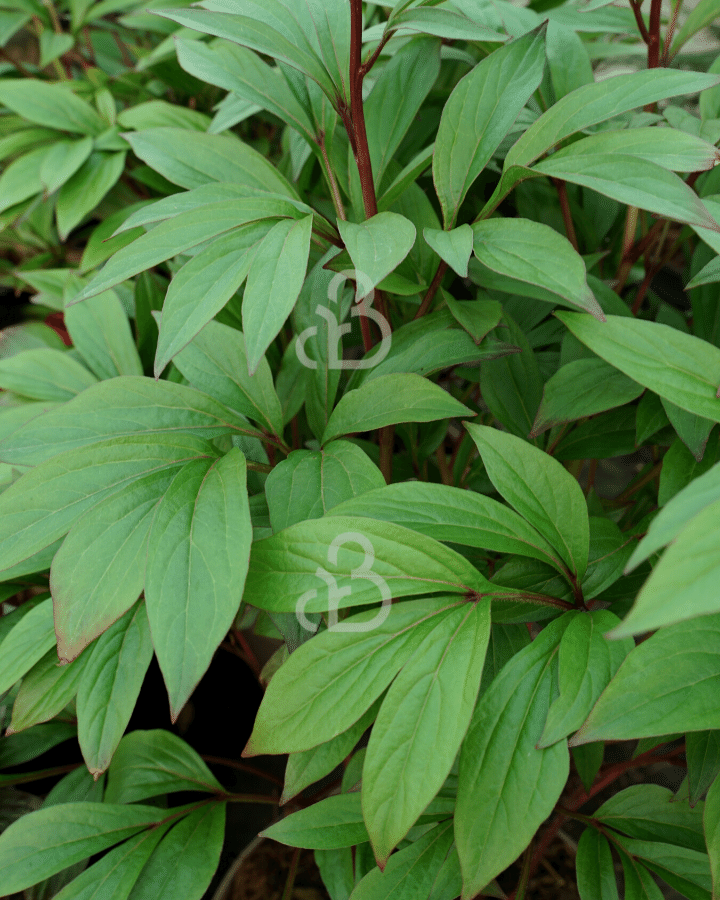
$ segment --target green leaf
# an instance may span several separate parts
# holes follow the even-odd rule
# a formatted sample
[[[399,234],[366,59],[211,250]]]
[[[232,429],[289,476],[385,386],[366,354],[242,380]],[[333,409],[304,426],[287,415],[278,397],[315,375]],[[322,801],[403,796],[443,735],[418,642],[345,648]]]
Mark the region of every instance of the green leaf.
[[[142,376],[125,376],[94,384],[68,403],[32,420],[0,442],[0,459],[13,464],[36,465],[63,451],[82,448],[114,436],[135,436],[154,439],[158,436],[196,432],[197,436],[209,439],[232,432],[257,435],[242,417],[207,395],[189,386]]]
[[[110,379],[118,375],[143,375],[142,364],[135,345],[127,316],[115,292],[107,291],[79,304],[71,306],[64,311],[64,322],[73,344],[99,380]]]
[[[488,333],[499,324],[503,314],[503,308],[498,301],[481,299],[466,301],[459,301],[455,299],[441,288],[442,295],[451,313],[456,320],[473,339],[479,345]]]
[[[180,737],[164,729],[138,730],[125,734],[116,750],[109,768],[105,799],[109,803],[131,803],[168,793],[180,791],[193,791],[210,792],[221,791],[222,787],[196,752]]]
[[[546,383],[543,389],[543,398],[530,434],[534,438],[554,425],[575,420],[630,403],[643,392],[643,387],[601,359],[594,357],[570,362],[561,367]]]
[[[383,211],[389,209],[432,163],[432,158],[434,151],[434,144],[431,144],[415,156],[397,175],[378,199],[378,210]]]
[[[117,152],[106,152],[94,151],[85,162],[61,188],[57,196],[56,212],[58,231],[61,239],[66,240],[71,231],[94,209],[117,182],[124,171],[126,155],[125,151]]]
[[[654,162],[626,154],[611,151],[592,153],[575,151],[576,143],[534,165],[532,171],[580,185],[625,204],[637,207],[674,220],[720,231],[720,226],[715,221],[692,189],[677,175]],[[663,143],[656,138],[657,143]]]
[[[44,187],[39,175],[45,160],[52,154],[52,148],[41,146],[18,158],[5,167],[0,179],[0,188],[2,199],[0,199],[0,212],[3,212],[41,192]],[[10,218],[14,219],[15,215],[10,214]]]
[[[660,398],[668,418],[678,435],[698,462],[702,461],[709,436],[715,423],[712,421],[687,411],[664,398]]]
[[[101,271],[72,302],[77,303],[116,285],[135,275],[224,233],[274,214],[273,207],[256,197],[207,204],[181,214],[161,224],[115,254]]]
[[[252,539],[252,526],[247,498],[245,458],[236,447],[219,460],[194,460],[180,470],[157,507],[148,539],[148,559],[145,588],[146,605],[156,654],[168,689],[173,722],[209,665],[215,651],[232,623],[242,598]]]
[[[720,574],[720,551],[717,540],[717,525],[720,501],[716,500],[696,515],[680,532],[673,542],[665,551],[638,595],[632,608],[621,624],[613,630],[612,637],[618,637],[639,634],[696,617],[720,612],[720,602],[716,590],[717,579]]]
[[[717,652],[720,616],[712,614],[665,627],[640,644],[631,652],[599,699],[585,723],[571,740],[572,745],[599,740],[620,740],[720,728],[720,713],[712,698],[716,695],[719,682]]]
[[[720,781],[716,778],[709,790],[704,807],[703,824],[712,877],[713,894],[717,894],[720,887]]]
[[[422,105],[437,79],[440,69],[440,41],[427,37],[416,37],[397,50],[382,70],[368,98],[364,103],[364,114],[373,175],[376,188],[380,187],[389,164],[406,134],[413,124]]]
[[[367,517],[396,523],[434,539],[496,552],[517,554],[545,561],[562,570],[562,564],[552,546],[523,518],[512,509],[491,498],[475,492],[445,485],[413,481],[384,486],[343,502],[332,510],[332,515]]]
[[[428,896],[436,876],[451,849],[453,837],[452,821],[439,823],[430,829],[410,845],[392,855],[383,871],[376,867],[372,869],[359,881],[351,895],[350,900],[412,900],[417,897]]]
[[[624,900],[663,900],[664,895],[648,870],[634,858],[625,853],[620,844],[616,841],[615,849],[622,862],[624,881]]]
[[[96,779],[106,770],[129,722],[153,654],[151,638],[144,603],[140,603],[115,622],[96,642],[79,684],[77,700],[78,738],[87,768]]]
[[[193,341],[241,287],[248,274],[255,250],[272,226],[272,219],[251,222],[215,239],[182,267],[172,280],[163,304],[162,319],[154,366],[154,375],[159,377],[167,365]]]
[[[582,593],[586,602],[601,594],[621,577],[625,564],[632,554],[634,541],[632,537],[627,537],[612,520],[602,517],[590,516],[590,547],[588,568],[582,581]]]
[[[500,494],[555,547],[576,577],[581,580],[587,567],[589,547],[589,526],[585,499],[577,480],[553,458],[519,438],[492,428],[465,423],[466,428],[477,445],[490,478]]]
[[[373,289],[403,261],[413,247],[416,236],[416,229],[412,222],[397,213],[391,212],[381,212],[359,224],[338,219],[338,229],[355,268],[358,280],[358,295],[365,296]]]
[[[161,820],[166,814],[165,810],[147,806],[86,802],[76,802],[56,805],[33,812],[12,823],[0,836],[0,875],[4,890],[13,893],[24,889],[70,866],[104,850]]]
[[[202,900],[218,867],[225,834],[226,803],[219,802],[203,806],[188,813],[166,833],[141,871],[128,900],[156,900],[160,897],[183,897],[183,900]]]
[[[51,649],[24,677],[14,703],[8,734],[48,721],[60,713],[75,696],[81,678],[89,657],[87,652],[66,665],[61,665],[55,649]]]
[[[55,636],[53,620],[53,602],[48,598],[22,616],[0,643],[0,694],[4,694],[49,651],[55,646]]]
[[[670,55],[675,56],[683,45],[696,33],[712,23],[720,13],[717,0],[702,0],[697,5],[690,9],[687,17],[676,33],[670,48]]]
[[[0,495],[0,568],[8,570],[50,546],[67,532],[82,514],[112,492],[146,474],[182,464],[203,455],[215,457],[212,445],[189,434],[154,435],[151,442],[145,434],[120,437],[61,453],[27,472]]]
[[[76,737],[77,730],[75,725],[65,722],[54,721],[54,722],[40,724],[26,731],[3,737],[0,741],[0,768],[5,769],[35,759],[54,747],[68,740]]]
[[[463,200],[472,184],[485,167],[541,81],[545,63],[545,29],[544,25],[492,52],[459,81],[444,107],[437,135],[433,160],[433,178],[442,209],[446,230],[453,227]]]
[[[448,231],[429,228],[423,229],[423,237],[428,244],[457,274],[464,278],[468,277],[468,264],[473,248],[473,231],[469,225],[464,224]]]
[[[119,846],[104,854],[102,858],[86,869],[55,896],[55,900],[96,900],[99,894],[105,900],[126,900],[134,884],[157,845],[166,833],[171,823],[161,823],[127,839]]]
[[[554,94],[558,100],[575,89],[593,82],[594,78],[591,61],[585,44],[575,30],[550,19],[546,39],[546,52]],[[587,7],[582,7],[585,12]]]
[[[440,543],[401,526],[369,519],[358,522],[354,517],[330,516],[325,518],[300,522],[274,535],[253,544],[244,600],[252,605],[275,612],[320,612],[332,608],[367,605],[391,596],[395,598],[414,594],[448,592],[463,594],[469,590],[495,594],[516,592],[491,586],[467,560]],[[325,569],[325,563],[330,566],[332,579],[317,574],[318,567]],[[360,577],[359,571],[372,571],[373,578]],[[338,597],[334,583],[341,592]]]
[[[191,189],[213,182],[229,182],[255,189],[260,192],[277,193],[290,198],[297,198],[297,193],[289,183],[265,157],[233,135],[213,135],[181,128],[160,127],[124,134],[136,155],[167,180],[186,189]]]
[[[0,103],[27,120],[56,130],[89,135],[98,135],[107,128],[106,124],[93,107],[64,87],[36,79],[24,78],[22,79],[5,79],[0,82]]]
[[[623,641],[607,641],[602,633],[619,623],[617,616],[607,610],[595,610],[589,614],[575,617],[570,623],[561,640],[559,650],[559,685],[560,695],[551,705],[538,747],[547,747],[561,740],[580,727],[604,688],[615,674],[628,653],[634,648],[634,643],[630,638]]]
[[[674,540],[684,527],[703,510],[720,499],[720,466],[716,466],[696,478],[670,500],[652,521],[646,535],[641,541],[626,566],[626,572],[630,571],[660,548]]]
[[[455,823],[455,835],[463,878],[463,897],[472,898],[494,877],[514,861],[552,810],[566,783],[569,771],[569,754],[564,740],[542,751],[536,748],[552,693],[551,658],[569,618],[565,616],[547,626],[530,645],[517,653],[502,669],[478,703],[461,750]]]
[[[670,886],[693,900],[711,900],[711,878],[709,862],[706,850],[696,851],[654,841],[643,841],[618,836],[617,842],[636,859],[641,861],[648,869],[658,875]]]
[[[335,849],[357,845],[368,840],[368,835],[363,819],[360,794],[356,792],[330,796],[286,817],[263,831],[261,835],[289,846],[304,847],[312,849]]]
[[[692,806],[696,805],[699,799],[703,796],[720,772],[720,734],[717,730],[697,732],[689,732],[686,736],[686,752],[689,795],[689,801]]]
[[[580,314],[564,312],[555,313],[574,335],[592,351],[629,377],[685,410],[716,422],[720,422],[720,400],[716,397],[720,376],[720,349],[705,341],[666,325],[644,320],[609,315],[604,323]]]
[[[521,218],[495,218],[474,223],[474,252],[478,262],[478,277],[482,286],[531,297],[555,304],[559,302],[566,306],[578,307],[590,313],[599,321],[606,319],[587,282],[584,261],[567,239],[545,224]]]
[[[615,871],[610,848],[607,838],[592,827],[587,827],[583,832],[578,843],[576,859],[577,885],[581,900],[619,900]]]
[[[703,821],[703,807],[691,808],[687,800],[678,800],[669,789],[655,784],[635,784],[616,793],[600,807],[594,815],[604,824],[628,835],[642,840],[663,842],[699,852],[704,852]]]
[[[215,321],[209,321],[185,348],[174,358],[175,365],[191,385],[232,409],[253,419],[279,437],[283,432],[283,417],[279,399],[275,391],[270,368],[263,356],[253,376],[249,375],[244,334],[238,330]]]
[[[83,164],[89,156],[93,148],[93,140],[90,136],[73,141],[58,141],[53,144],[51,150],[44,159],[40,168],[40,179],[43,185],[44,192],[47,196],[59,189]]]
[[[425,422],[462,416],[472,412],[437,385],[414,373],[395,373],[376,377],[344,395],[333,410],[320,443],[325,444],[345,434],[369,431],[388,425],[404,422]]]
[[[318,518],[345,501],[384,486],[385,482],[379,470],[364,452],[354,444],[346,441],[334,441],[319,451],[298,450],[290,453],[287,459],[276,465],[268,476],[265,488],[273,531],[277,532],[304,520]]]
[[[296,649],[273,676],[264,695],[249,742],[243,752],[243,756],[304,751],[333,739],[353,726],[383,692],[423,640],[459,601],[441,596],[394,603],[384,621],[374,624],[375,610],[365,611],[343,620],[343,624],[367,627],[351,631],[331,629],[316,635]],[[321,680],[315,676],[321,664],[324,674]]]
[[[453,608],[428,634],[390,687],[372,731],[363,768],[362,787],[362,810],[376,859],[383,867],[392,852],[442,786],[450,771],[471,719],[479,688],[490,630],[490,610],[488,600]]]
[[[38,348],[24,351],[8,358],[0,359],[0,388],[34,399],[46,401],[63,401],[71,399],[98,381],[85,367],[65,351],[48,348]]]
[[[299,221],[283,220],[274,225],[260,242],[252,257],[242,303],[242,319],[247,351],[249,374],[254,374],[265,352],[280,331],[296,302],[305,278],[309,255],[312,226],[312,216],[307,216]]]

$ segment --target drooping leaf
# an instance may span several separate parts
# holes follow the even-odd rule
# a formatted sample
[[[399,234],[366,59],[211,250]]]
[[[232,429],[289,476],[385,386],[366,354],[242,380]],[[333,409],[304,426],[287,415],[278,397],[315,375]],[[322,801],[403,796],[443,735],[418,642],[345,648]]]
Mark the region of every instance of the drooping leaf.
[[[422,231],[424,239],[453,270],[462,277],[467,277],[468,271],[468,264],[473,248],[473,231],[469,225],[464,224],[448,231],[426,228]]]
[[[118,152],[107,152],[95,150],[77,171],[63,185],[58,193],[56,208],[56,214],[58,230],[61,239],[65,241],[70,233],[86,216],[90,214],[121,177],[125,166],[126,153],[122,151]]]
[[[300,811],[288,816],[261,832],[262,835],[290,846],[300,846],[312,849],[335,849],[357,845],[368,840],[368,834],[363,819],[360,794],[355,792],[341,794],[325,798]]]
[[[355,275],[358,281],[358,296],[365,296],[373,289],[403,261],[412,248],[416,237],[416,229],[412,222],[395,212],[382,212],[359,224],[342,220],[338,220],[338,229],[355,269]]]
[[[70,400],[92,385],[97,383],[95,376],[79,362],[64,351],[49,348],[29,349],[5,359],[0,359],[0,388],[33,399],[45,401],[63,401]]]
[[[89,135],[99,135],[107,126],[95,109],[72,92],[56,84],[52,84],[38,79],[24,78],[20,79],[3,79],[0,83],[0,103],[27,120],[56,130]]]
[[[81,677],[89,658],[89,653],[82,654],[66,666],[60,664],[56,650],[52,649],[24,676],[13,706],[11,721],[7,733],[11,733],[48,721],[61,712],[76,695]]]

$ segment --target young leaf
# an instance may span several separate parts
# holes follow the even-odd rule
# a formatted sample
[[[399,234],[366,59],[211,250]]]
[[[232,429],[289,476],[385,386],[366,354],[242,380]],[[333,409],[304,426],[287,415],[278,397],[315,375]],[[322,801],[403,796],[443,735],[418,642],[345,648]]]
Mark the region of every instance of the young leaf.
[[[378,865],[384,867],[392,850],[406,834],[442,786],[449,773],[470,722],[480,683],[490,629],[489,600],[454,608],[428,634],[390,687],[372,731],[363,768],[362,787],[362,810]]]
[[[35,811],[12,823],[0,836],[0,876],[5,891],[12,893],[23,890],[75,863],[86,859],[154,824],[166,815],[166,811],[150,806],[84,802],[75,802],[56,805]]]
[[[125,735],[120,742],[110,764],[105,799],[109,803],[131,803],[168,793],[179,791],[193,791],[210,792],[221,791],[222,787],[203,761],[191,747],[178,736],[164,729],[150,730],[136,730]]]
[[[425,422],[462,416],[471,411],[438,386],[414,373],[394,373],[376,377],[344,395],[331,414],[322,439],[323,445],[343,435],[373,430],[388,425],[411,421],[416,422]]]
[[[257,246],[251,261],[242,306],[242,319],[247,351],[249,375],[254,374],[265,352],[282,327],[297,301],[305,277],[309,255],[312,226],[312,216],[307,216],[299,221],[283,220],[274,225]]]
[[[79,684],[77,700],[78,738],[87,768],[96,780],[107,768],[129,722],[153,654],[152,644],[144,603],[140,603],[115,622],[95,643]]]
[[[297,450],[290,453],[287,459],[279,463],[268,476],[266,483],[266,494],[273,531],[277,532],[299,522],[320,517],[346,500],[384,486],[385,482],[379,470],[359,447],[346,441],[330,442],[322,451]]]
[[[598,321],[603,322],[605,317],[593,293],[587,285],[585,264],[568,240],[547,225],[521,218],[495,218],[474,223],[472,227],[474,235],[474,252],[478,262],[477,272],[482,286],[531,297],[555,304],[559,302],[567,306],[578,307],[592,314]]]
[[[562,311],[555,314],[574,335],[592,351],[629,377],[685,410],[720,423],[720,400],[716,397],[720,376],[720,349],[705,341],[666,325],[645,320],[608,315],[606,322],[602,323],[580,314]]]
[[[154,374],[158,379],[168,363],[186,348],[241,287],[249,271],[255,249],[271,228],[273,220],[251,222],[217,238],[182,267],[172,280],[162,307],[162,318],[154,365]]]
[[[473,231],[469,225],[464,224],[447,231],[429,228],[423,229],[423,237],[430,247],[459,275],[465,279],[468,275],[468,264],[473,248]]]
[[[397,213],[391,212],[382,212],[359,224],[342,220],[338,220],[338,229],[357,273],[359,291],[364,297],[373,289],[403,261],[413,247],[416,236],[416,229],[412,222]]]
[[[70,306],[64,312],[64,322],[74,346],[78,350],[89,367],[100,380],[109,379],[119,375],[143,376],[143,368],[123,306],[114,291],[107,291],[80,304]]]
[[[570,618],[562,617],[546,627],[530,645],[516,654],[502,669],[478,703],[461,750],[455,823],[455,835],[463,876],[463,898],[472,898],[493,878],[515,860],[551,811],[565,785],[569,770],[569,754],[564,740],[542,751],[536,747],[552,694],[550,659]]]
[[[542,560],[562,570],[562,564],[553,548],[528,522],[509,507],[481,494],[445,485],[414,481],[387,485],[343,502],[331,511],[331,515],[360,516],[392,522],[412,529],[433,539],[496,552],[516,554]]]
[[[712,699],[717,691],[719,682],[717,653],[720,616],[716,615],[702,617],[663,628],[631,651],[614,677],[600,697],[587,720],[571,740],[572,745],[599,740],[620,740],[720,728],[720,712]]]
[[[435,144],[433,159],[433,178],[442,209],[445,229],[453,229],[462,202],[472,184],[485,167],[502,140],[510,130],[518,115],[540,83],[545,65],[545,25],[516,39],[490,54],[460,80],[444,107]]]
[[[499,493],[554,546],[575,576],[581,580],[587,567],[589,547],[589,526],[585,498],[577,481],[556,460],[519,438],[489,427],[464,423],[479,450],[488,474]]]
[[[356,792],[341,794],[325,798],[300,811],[288,816],[261,832],[262,836],[278,841],[289,846],[306,847],[313,849],[336,849],[353,846],[368,841],[368,834],[363,819],[360,794]]]
[[[351,727],[383,692],[430,631],[459,602],[446,596],[393,603],[385,620],[370,629],[348,631],[328,630],[313,637],[295,650],[275,674],[267,688],[255,722],[254,730],[242,756],[303,751],[331,740]],[[343,624],[362,626],[377,615],[373,609],[343,620]],[[322,660],[324,675],[319,681],[315,676]]]
[[[245,458],[236,447],[219,460],[194,460],[180,470],[157,507],[148,539],[148,562],[145,587],[146,605],[155,651],[167,685],[173,722],[209,665],[215,651],[231,624],[240,604],[248,566],[252,529],[247,497]]]
[[[41,348],[28,350],[5,359],[0,359],[0,388],[34,399],[46,401],[65,401],[73,398],[98,381],[95,376],[65,351],[48,348]]]

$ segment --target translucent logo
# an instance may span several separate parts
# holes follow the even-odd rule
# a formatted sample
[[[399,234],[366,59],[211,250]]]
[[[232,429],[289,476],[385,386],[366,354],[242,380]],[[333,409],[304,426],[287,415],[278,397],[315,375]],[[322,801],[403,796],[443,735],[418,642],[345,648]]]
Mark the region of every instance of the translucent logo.
[[[328,322],[328,344],[331,355],[328,361],[329,369],[366,369],[374,367],[386,357],[390,349],[392,332],[390,324],[384,316],[372,306],[374,293],[370,280],[365,274],[352,269],[347,269],[335,275],[328,286],[328,299],[330,303],[338,304],[338,290],[349,279],[353,279],[356,284],[355,304],[351,307],[351,318],[363,316],[375,322],[380,329],[381,341],[374,355],[368,359],[356,360],[345,360],[337,355],[337,348],[343,336],[351,331],[351,323],[339,323],[337,317],[331,309],[320,304],[316,305],[316,314]],[[318,326],[309,326],[296,337],[296,350],[298,358],[306,368],[317,369],[317,362],[309,358],[305,349],[306,342],[312,337],[318,335]]]
[[[339,601],[350,594],[352,589],[350,585],[339,587],[335,577],[322,566],[318,566],[315,574],[325,582],[328,587],[328,630],[352,632],[370,631],[382,624],[389,614],[391,603],[391,591],[385,580],[377,573],[372,571],[372,566],[375,560],[374,548],[366,536],[355,532],[346,532],[337,536],[328,548],[328,562],[334,565],[338,565],[338,550],[346,544],[353,543],[360,545],[364,553],[364,559],[361,565],[351,570],[350,579],[363,579],[371,581],[378,589],[382,599],[382,603],[375,616],[367,621],[358,623],[338,621]],[[298,621],[306,631],[317,632],[317,625],[311,622],[305,614],[307,604],[318,595],[317,589],[311,589],[303,594],[297,601],[295,609]]]

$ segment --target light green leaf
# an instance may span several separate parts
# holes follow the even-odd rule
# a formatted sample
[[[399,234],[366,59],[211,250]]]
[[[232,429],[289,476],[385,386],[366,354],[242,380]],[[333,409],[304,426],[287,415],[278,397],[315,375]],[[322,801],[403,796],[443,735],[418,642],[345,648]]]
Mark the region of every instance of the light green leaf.
[[[676,55],[682,46],[696,33],[714,22],[720,14],[720,8],[717,0],[701,0],[698,4],[691,8],[687,17],[676,33],[670,48],[670,56]]]
[[[78,738],[87,768],[96,779],[107,769],[131,717],[153,654],[151,638],[144,603],[140,603],[115,622],[96,642],[79,684],[77,700]]]
[[[643,392],[643,387],[601,359],[593,357],[571,361],[562,367],[544,384],[543,397],[530,436],[535,437],[554,425],[575,420],[630,403]]]
[[[143,375],[142,364],[135,345],[127,316],[115,292],[107,291],[81,303],[68,307],[64,313],[64,322],[73,344],[83,357],[89,367],[100,380],[113,378],[118,375]]]
[[[488,333],[499,324],[503,314],[503,308],[499,302],[488,299],[481,299],[465,301],[458,301],[441,288],[442,295],[451,313],[456,320],[471,337],[479,345]]]
[[[552,810],[565,785],[569,771],[569,754],[564,740],[542,751],[536,748],[552,694],[551,658],[570,617],[565,616],[547,626],[529,646],[520,651],[505,665],[478,702],[460,756],[457,805],[454,821],[455,835],[463,877],[463,898],[472,898],[493,878],[514,861]]]
[[[604,323],[580,314],[562,311],[555,314],[575,336],[592,351],[629,377],[685,410],[720,423],[720,400],[716,395],[720,379],[720,349],[697,337],[682,333],[678,329],[655,322],[619,316],[608,316]]]
[[[164,729],[150,730],[135,730],[125,735],[120,742],[109,768],[105,799],[109,803],[132,803],[164,794],[183,790],[209,792],[221,791],[222,787],[198,754],[180,737]]]
[[[332,440],[345,434],[368,431],[388,425],[404,422],[425,422],[462,416],[472,412],[441,388],[416,373],[395,373],[376,377],[344,395],[333,410],[323,435],[322,444],[326,444]]]
[[[607,610],[594,610],[590,614],[577,616],[570,623],[561,640],[559,650],[559,687],[560,695],[551,705],[538,747],[547,747],[561,740],[580,727],[605,687],[614,675],[627,655],[634,647],[634,643],[630,638],[623,641],[607,641],[603,634],[619,622],[617,616]]]
[[[252,257],[242,304],[242,319],[247,351],[249,374],[254,374],[265,352],[280,330],[295,305],[306,275],[312,229],[312,215],[297,221],[283,220],[274,225],[260,242]]]
[[[120,178],[124,169],[126,156],[126,152],[106,152],[94,151],[85,162],[61,188],[57,196],[56,213],[58,231],[61,239],[66,240],[69,234],[100,202]]]
[[[383,211],[359,224],[342,220],[338,220],[338,229],[357,273],[359,295],[365,296],[373,289],[402,262],[411,250],[415,242],[416,230],[412,222],[397,213]]]
[[[63,537],[84,512],[116,490],[146,474],[179,465],[202,456],[215,457],[215,451],[208,442],[188,434],[154,435],[150,442],[145,434],[119,437],[61,453],[27,472],[0,495],[0,568],[7,570],[31,558]]]
[[[77,802],[56,805],[35,811],[13,822],[0,836],[0,875],[4,890],[14,893],[32,885],[123,840],[161,820],[166,814],[165,810],[147,806],[86,802]]]
[[[445,485],[413,481],[387,485],[341,503],[331,511],[331,515],[367,517],[397,523],[434,539],[496,552],[516,554],[542,560],[562,570],[562,564],[553,548],[528,522],[509,507],[479,493]]]
[[[90,155],[93,148],[93,140],[90,136],[73,141],[58,141],[53,144],[51,150],[44,159],[40,168],[40,179],[43,185],[44,193],[49,195],[57,190],[80,168]]]
[[[290,846],[305,847],[312,849],[334,849],[353,846],[368,841],[368,835],[363,819],[360,794],[356,792],[330,796],[286,817],[263,831],[260,835]]]
[[[96,384],[97,380],[93,374],[65,351],[48,348],[39,348],[25,351],[14,356],[0,360],[0,388],[20,394],[33,399],[47,401],[63,401],[71,399],[92,385]]]
[[[145,593],[147,610],[156,654],[168,689],[173,722],[209,665],[215,651],[232,623],[242,598],[252,539],[252,526],[247,498],[245,458],[236,447],[219,460],[194,460],[180,470],[157,507],[149,535]]]
[[[200,900],[205,894],[219,864],[225,832],[226,802],[217,802],[193,810],[181,818],[162,839],[141,872],[127,900],[156,900],[160,897],[183,897],[183,900]]]
[[[511,128],[518,115],[540,83],[545,65],[545,29],[544,25],[492,52],[459,81],[444,107],[438,131],[433,158],[433,178],[443,212],[445,229],[452,228],[465,195]]]
[[[296,649],[274,675],[264,695],[249,742],[243,752],[243,756],[304,751],[333,739],[353,726],[383,692],[423,640],[459,601],[446,596],[393,603],[385,620],[374,624],[375,610],[364,611],[344,620],[343,624],[367,627],[351,631],[331,629],[316,635]],[[316,678],[321,664],[324,677]]]
[[[346,441],[334,441],[319,451],[298,450],[290,453],[287,459],[277,464],[268,476],[265,487],[272,529],[276,532],[304,520],[318,518],[349,499],[383,487],[385,482],[379,470],[364,452],[354,444]]]
[[[29,728],[38,723],[45,723],[60,713],[74,697],[84,670],[89,658],[89,653],[80,656],[67,665],[61,665],[55,649],[51,649],[24,677],[13,706],[11,722],[6,733],[11,733]]]
[[[128,375],[94,384],[68,403],[32,420],[8,436],[0,445],[0,459],[5,462],[24,465],[37,465],[64,451],[86,447],[108,438],[135,435],[153,440],[158,436],[195,432],[197,436],[210,439],[231,432],[258,435],[242,417],[207,395],[188,386],[168,381],[156,381],[149,377]]]
[[[479,263],[478,272],[482,287],[492,288],[583,309],[600,321],[606,319],[587,282],[584,262],[567,239],[547,225],[521,218],[495,218],[473,223],[475,255]]]
[[[447,231],[429,228],[423,229],[423,237],[430,247],[461,277],[466,278],[468,274],[468,264],[473,248],[473,231],[469,225],[465,224]]]
[[[225,305],[242,285],[249,271],[255,249],[272,226],[273,220],[263,220],[251,222],[215,239],[182,267],[172,280],[163,304],[162,319],[154,366],[154,375],[159,377],[169,362],[189,344]]]
[[[64,87],[37,79],[23,78],[0,80],[0,103],[27,120],[43,126],[63,131],[88,135],[98,135],[107,128],[106,124],[92,106]]]
[[[449,773],[469,725],[477,697],[490,630],[489,600],[454,608],[428,634],[390,687],[372,731],[363,768],[362,787],[362,810],[376,858],[382,866],[442,786]]]
[[[52,601],[48,598],[22,616],[0,643],[0,694],[4,694],[49,651],[55,646],[55,638]]]
[[[492,428],[465,423],[466,428],[477,445],[491,481],[502,496],[555,547],[576,577],[581,580],[587,567],[589,547],[589,526],[585,498],[577,481],[558,461],[519,438]]]
[[[283,432],[283,419],[281,406],[273,384],[272,373],[265,357],[261,359],[254,375],[249,375],[244,335],[238,329],[210,320],[185,348],[175,357],[175,364],[184,377],[195,387],[232,409],[253,419],[276,435],[281,436]]]
[[[718,657],[720,618],[716,613],[665,627],[637,646],[628,656],[611,682],[602,694],[585,723],[571,740],[572,745],[599,740],[621,740],[720,728],[720,712],[714,700],[720,685]]]
[[[160,127],[124,134],[135,154],[153,169],[173,183],[188,190],[212,182],[229,182],[249,187],[261,192],[277,193],[294,199],[298,195],[293,187],[263,155],[233,135],[213,135],[181,128]]]

